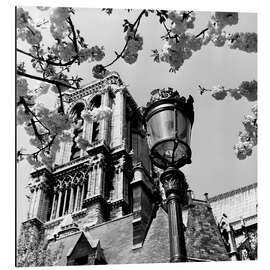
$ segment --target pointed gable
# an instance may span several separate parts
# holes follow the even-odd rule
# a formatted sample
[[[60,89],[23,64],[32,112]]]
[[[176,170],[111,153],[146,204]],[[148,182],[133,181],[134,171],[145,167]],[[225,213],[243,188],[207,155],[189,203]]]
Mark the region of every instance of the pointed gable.
[[[194,207],[189,208],[187,225],[186,236],[186,240],[187,254],[189,258],[204,260],[209,260],[220,261],[229,260],[229,258],[219,231],[214,217],[211,208],[207,203],[194,200]]]

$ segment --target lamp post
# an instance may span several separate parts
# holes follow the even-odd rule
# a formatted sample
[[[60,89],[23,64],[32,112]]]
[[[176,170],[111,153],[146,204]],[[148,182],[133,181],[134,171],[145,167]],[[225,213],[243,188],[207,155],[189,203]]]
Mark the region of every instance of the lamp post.
[[[170,250],[170,262],[185,262],[187,258],[182,217],[182,212],[181,205],[184,201],[188,186],[185,180],[185,176],[178,168],[191,163],[191,155],[190,142],[191,130],[194,120],[193,99],[190,95],[187,101],[184,97],[180,97],[179,93],[170,88],[166,89],[157,89],[151,92],[151,98],[146,107],[144,114],[144,120],[148,138],[148,143],[150,150],[150,157],[154,165],[165,171],[160,175],[160,180],[164,188],[166,196],[166,201],[168,210],[169,228]]]

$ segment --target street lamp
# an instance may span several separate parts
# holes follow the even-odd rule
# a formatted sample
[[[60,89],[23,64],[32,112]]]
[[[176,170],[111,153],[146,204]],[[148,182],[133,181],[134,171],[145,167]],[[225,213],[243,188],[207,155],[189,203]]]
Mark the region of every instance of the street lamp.
[[[147,138],[150,151],[150,157],[154,165],[165,171],[160,175],[160,180],[164,188],[166,196],[166,201],[168,210],[169,226],[170,248],[170,262],[183,262],[187,260],[183,226],[181,205],[184,201],[188,186],[185,180],[185,176],[178,168],[191,163],[191,153],[190,144],[191,130],[194,120],[193,99],[190,95],[186,101],[185,97],[180,97],[179,93],[170,88],[167,89],[157,89],[151,92],[151,98],[147,105],[144,114],[144,120],[148,138]]]

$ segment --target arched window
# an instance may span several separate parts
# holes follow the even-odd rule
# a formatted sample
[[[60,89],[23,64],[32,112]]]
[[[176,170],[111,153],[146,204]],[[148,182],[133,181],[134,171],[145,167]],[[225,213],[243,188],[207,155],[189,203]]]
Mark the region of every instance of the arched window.
[[[92,128],[92,132],[91,141],[93,142],[97,141],[99,137],[98,137],[100,129],[100,123],[98,121],[94,121],[93,124]],[[101,95],[98,95],[96,96],[91,100],[90,105],[90,110],[93,110],[95,108],[99,108],[101,105]]]
[[[71,111],[71,116],[73,120],[74,125],[73,138],[73,144],[71,148],[71,153],[70,160],[76,159],[76,158],[80,157],[80,149],[81,148],[77,147],[76,138],[82,134],[83,130],[83,125],[84,121],[82,117],[81,118],[81,114],[85,107],[83,103],[77,103],[73,108]]]

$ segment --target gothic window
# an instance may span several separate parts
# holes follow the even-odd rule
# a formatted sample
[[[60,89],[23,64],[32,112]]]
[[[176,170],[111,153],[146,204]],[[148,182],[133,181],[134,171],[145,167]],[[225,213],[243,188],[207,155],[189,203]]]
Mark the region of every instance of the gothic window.
[[[91,141],[94,142],[98,140],[99,138],[100,127],[100,123],[98,121],[94,121],[92,126],[92,130]],[[90,110],[93,110],[95,108],[99,108],[101,105],[101,95],[97,95],[91,100],[90,105]]]
[[[73,120],[74,125],[73,138],[73,144],[72,144],[70,160],[72,160],[80,157],[80,148],[77,146],[76,139],[78,136],[82,135],[83,129],[83,125],[84,121],[82,117],[81,118],[81,114],[84,109],[84,105],[83,103],[79,103],[75,105],[71,112],[71,116]]]
[[[96,96],[91,100],[90,105],[90,110],[94,109],[95,108],[99,108],[101,105],[101,95],[98,95]]]
[[[94,142],[98,140],[99,130],[99,122],[94,122],[93,124],[92,139],[91,137],[92,142]]]

